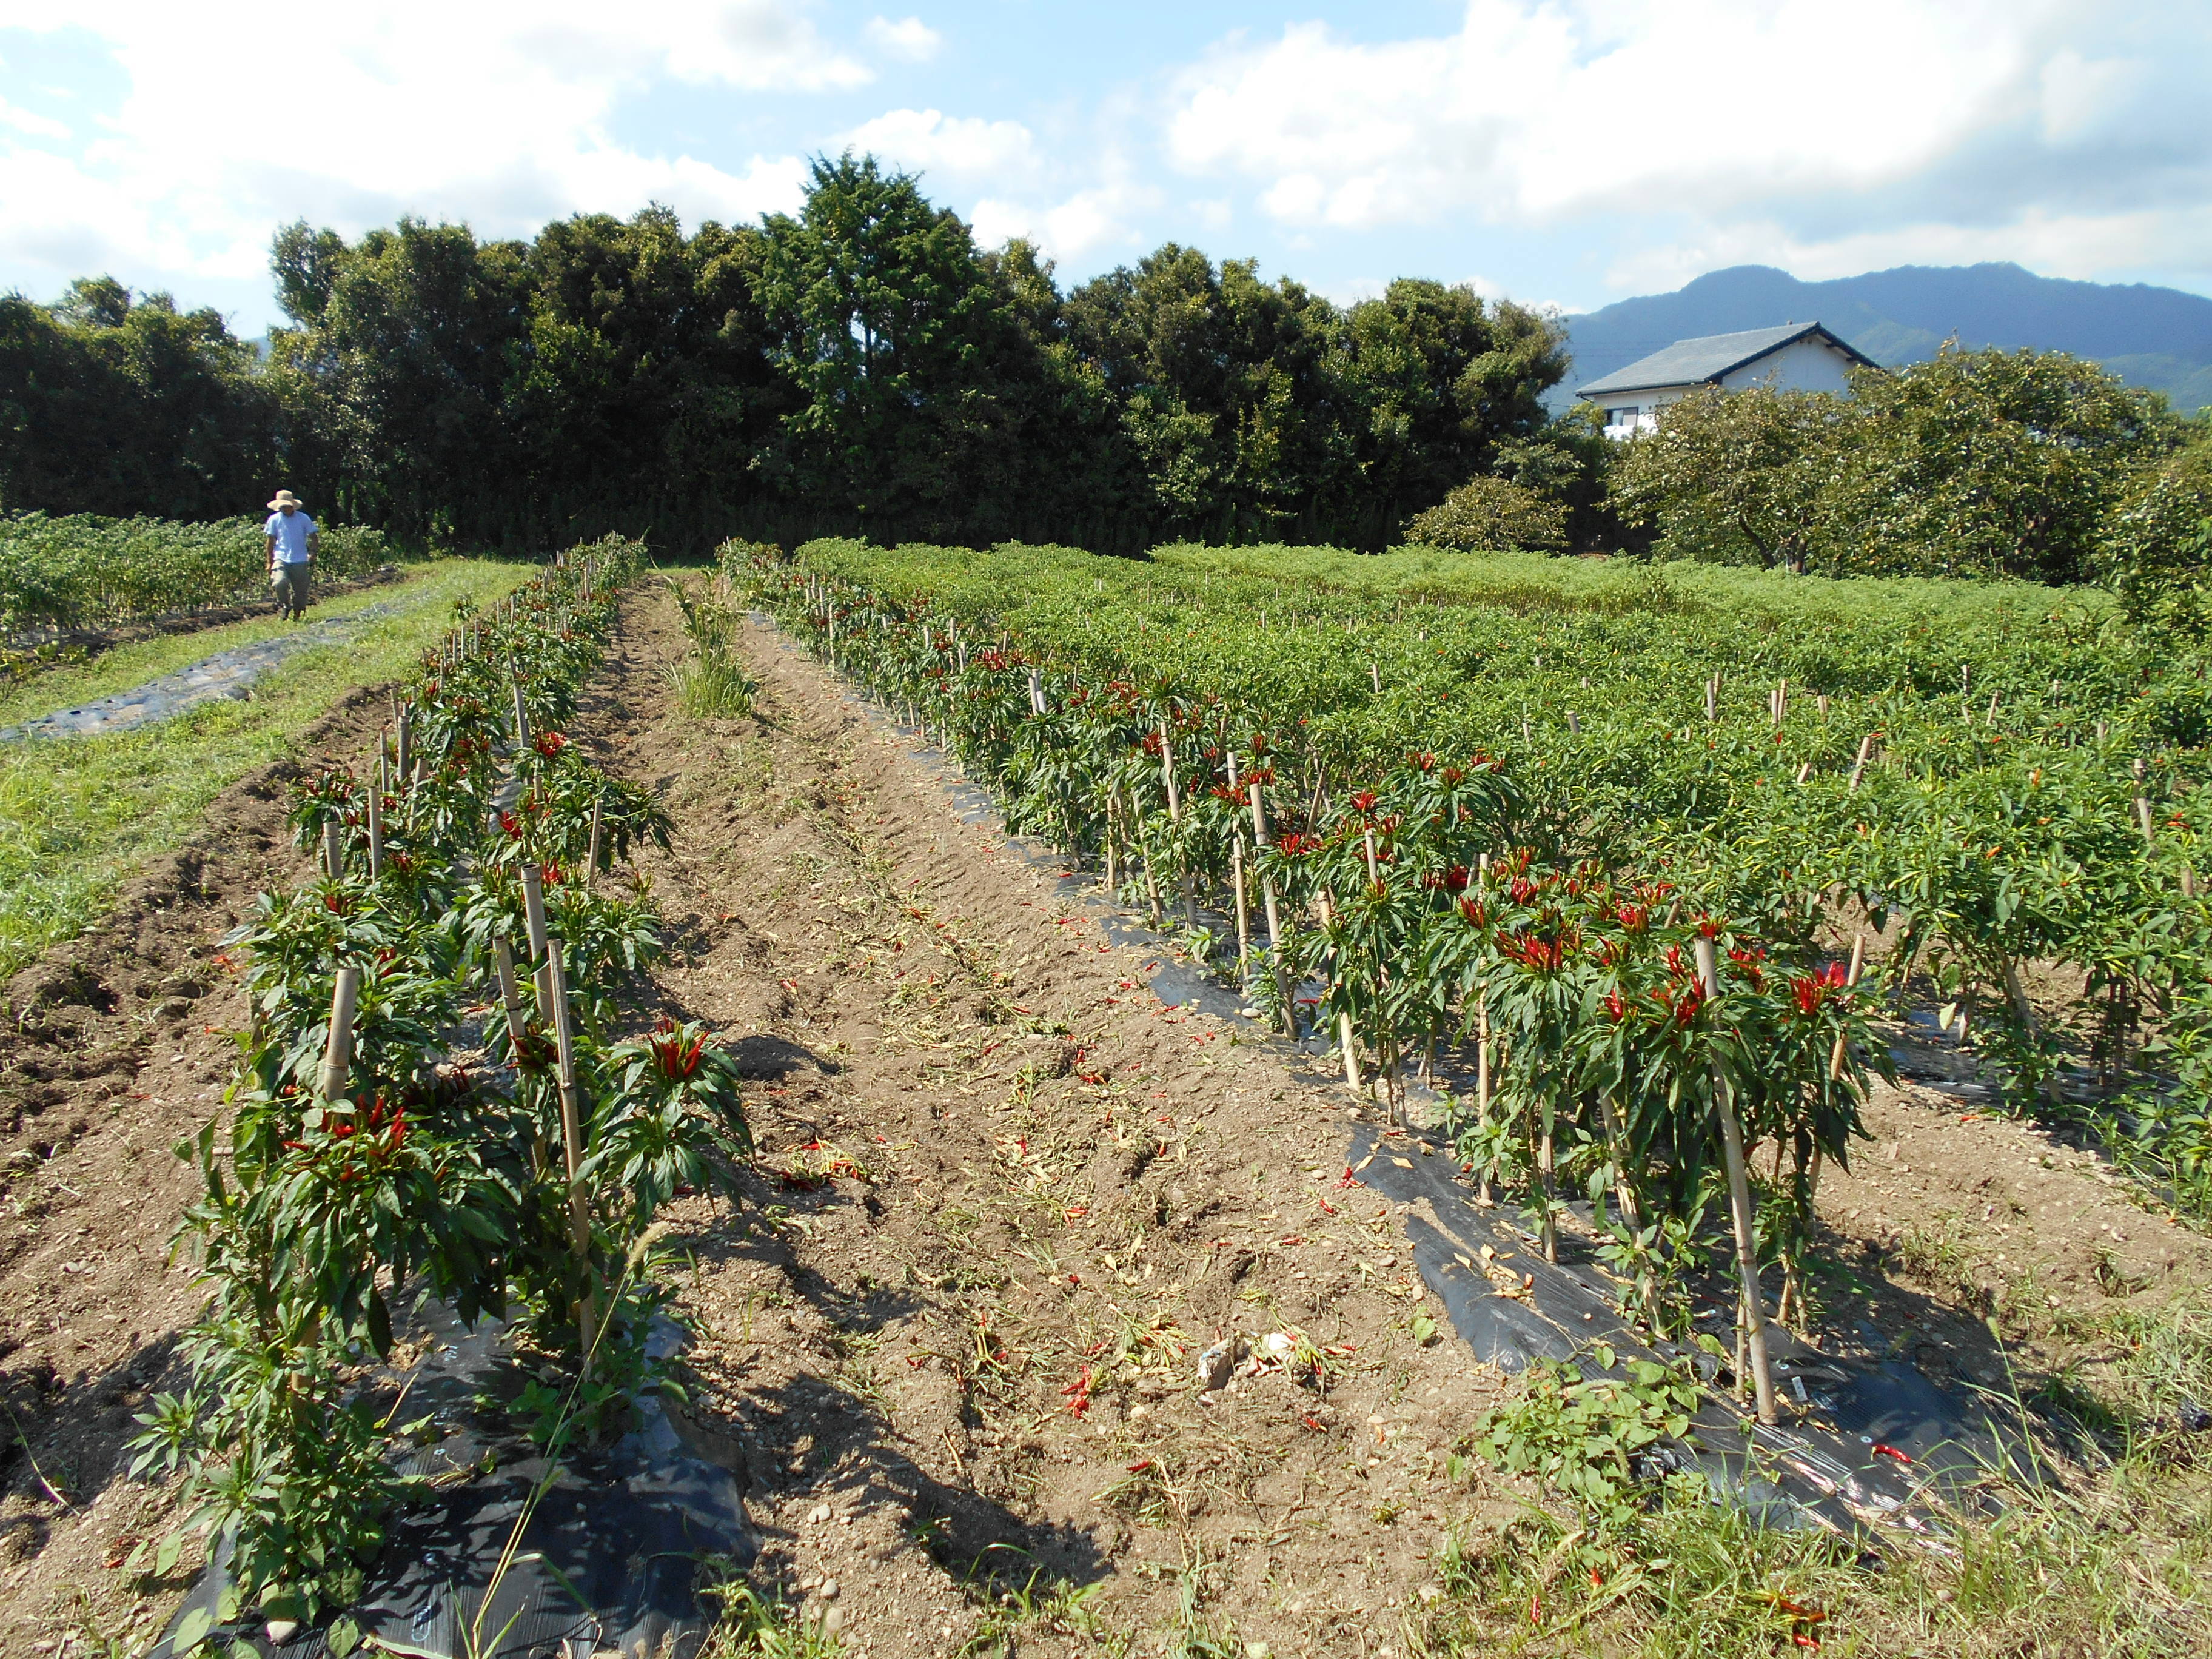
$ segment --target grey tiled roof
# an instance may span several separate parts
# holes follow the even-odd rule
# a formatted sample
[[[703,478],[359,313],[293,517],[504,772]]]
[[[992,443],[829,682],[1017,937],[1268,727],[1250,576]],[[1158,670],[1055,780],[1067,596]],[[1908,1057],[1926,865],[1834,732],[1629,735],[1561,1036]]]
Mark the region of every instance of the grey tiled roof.
[[[1686,339],[1581,386],[1576,395],[1584,400],[1617,392],[1718,380],[1722,376],[1800,338],[1814,335],[1848,355],[1858,364],[1873,367],[1872,362],[1817,322],[1808,322]]]

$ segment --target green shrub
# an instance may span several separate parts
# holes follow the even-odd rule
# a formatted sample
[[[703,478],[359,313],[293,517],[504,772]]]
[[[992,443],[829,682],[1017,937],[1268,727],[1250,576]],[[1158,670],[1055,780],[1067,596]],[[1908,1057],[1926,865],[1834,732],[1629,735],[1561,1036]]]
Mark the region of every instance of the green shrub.
[[[1468,551],[1560,549],[1565,546],[1569,508],[1500,477],[1478,477],[1450,492],[1441,504],[1414,517],[1406,526],[1407,538],[1413,543]]]

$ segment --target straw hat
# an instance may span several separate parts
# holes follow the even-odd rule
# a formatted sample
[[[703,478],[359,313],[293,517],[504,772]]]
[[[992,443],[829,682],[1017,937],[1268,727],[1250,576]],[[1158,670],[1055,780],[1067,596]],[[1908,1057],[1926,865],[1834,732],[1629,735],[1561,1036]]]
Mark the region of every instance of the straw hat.
[[[302,507],[305,504],[297,499],[291,490],[280,489],[274,498],[267,504],[270,510],[276,511],[286,507]]]

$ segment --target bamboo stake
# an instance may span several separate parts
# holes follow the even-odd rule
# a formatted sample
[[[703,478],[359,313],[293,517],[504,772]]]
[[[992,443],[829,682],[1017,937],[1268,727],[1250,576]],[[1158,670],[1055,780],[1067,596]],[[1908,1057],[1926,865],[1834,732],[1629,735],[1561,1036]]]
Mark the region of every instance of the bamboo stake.
[[[1297,1024],[1292,989],[1283,958],[1283,938],[1276,892],[1271,877],[1263,873],[1261,884],[1267,926],[1269,953],[1275,974],[1285,1031],[1295,1040],[1297,1035]],[[1255,848],[1264,848],[1270,844],[1264,812],[1261,783],[1254,778],[1247,785],[1252,817]]]
[[[353,1055],[353,1030],[362,980],[361,969],[343,966],[337,973],[325,1058],[318,1079],[318,1093],[326,1102],[338,1102],[344,1097]]]
[[[548,941],[547,969],[552,993],[552,1021],[556,1042],[566,1172],[569,1179],[568,1211],[572,1244],[584,1273],[584,1285],[578,1309],[580,1346],[588,1358],[596,1343],[594,1298],[591,1267],[591,1236],[587,1195],[580,1171],[584,1152],[580,1090],[578,1080],[559,940]]]
[[[1237,931],[1240,987],[1249,984],[1250,968],[1250,935],[1244,854],[1244,838],[1240,831],[1232,836],[1231,853],[1232,893]],[[1236,752],[1231,750],[1225,758],[1231,792],[1237,790],[1238,775]]]
[[[342,832],[339,823],[336,818],[325,819],[324,826],[323,849],[325,874],[332,882],[343,879],[343,866]]]
[[[548,931],[543,892],[541,866],[533,861],[525,863],[521,872],[528,941],[541,1020],[551,1020],[556,986],[551,975]]]
[[[1479,1127],[1487,1129],[1492,1098],[1492,1041],[1486,994],[1480,994],[1478,1000],[1477,1113]],[[1494,1202],[1490,1185],[1489,1172],[1486,1165],[1479,1181],[1477,1203],[1486,1208]],[[1478,855],[1478,875],[1486,878],[1490,855],[1486,852]]]
[[[1847,793],[1856,793],[1872,754],[1875,743],[1874,734],[1869,733],[1863,738],[1848,782]]]
[[[1856,934],[1846,980],[1847,987],[1855,988],[1860,980],[1864,961],[1865,935]],[[1832,1080],[1840,1081],[1844,1077],[1847,1054],[1844,1036],[1839,1032],[1832,1046],[1829,1069]]]
[[[1164,717],[1159,728],[1162,744],[1162,773],[1166,789],[1170,824],[1176,826],[1177,843],[1176,854],[1180,894],[1187,927],[1194,931],[1198,925],[1194,879],[1186,853],[1180,844],[1180,797],[1174,769],[1171,736],[1168,722]]]
[[[1103,835],[1105,883],[1109,902],[1118,902],[1120,885],[1117,857],[1120,813],[1118,788],[1109,787],[1106,803],[1105,819]]]
[[[1349,1012],[1344,1012],[1339,1017],[1340,1046],[1347,1083],[1355,1091],[1364,1088],[1358,1052],[1356,1032]],[[1332,897],[1328,890],[1322,889],[1318,896],[1324,928],[1333,927],[1334,916]]]
[[[532,736],[521,682],[518,678],[513,684],[513,702],[516,749],[517,755],[530,749]]]
[[[1759,1421],[1771,1425],[1778,1419],[1767,1350],[1766,1322],[1759,1282],[1754,1216],[1746,1168],[1741,1128],[1725,1081],[1716,1066],[1711,1073],[1716,1109],[1720,1121],[1741,1288],[1743,1324]],[[1714,943],[1699,935],[1693,946],[1699,975],[1707,1000],[1717,1000],[1720,994]]]
[[[411,705],[402,708],[397,720],[395,755],[397,775],[403,787],[410,782],[412,768]]]
[[[368,825],[369,873],[373,881],[383,874],[384,856],[382,799],[386,787],[386,760],[380,741],[368,800]]]
[[[1556,1214],[1558,1206],[1556,1176],[1555,1109],[1547,1101],[1542,1115],[1537,1147],[1537,1164],[1543,1200],[1540,1235],[1542,1254],[1546,1262],[1556,1264],[1558,1259]]]
[[[511,947],[504,935],[495,937],[492,944],[495,973],[510,1042],[519,1060],[526,1029],[526,1016],[522,1006]]]
[[[586,880],[586,890],[593,886],[600,865],[602,851],[602,800],[595,799],[592,807]]]

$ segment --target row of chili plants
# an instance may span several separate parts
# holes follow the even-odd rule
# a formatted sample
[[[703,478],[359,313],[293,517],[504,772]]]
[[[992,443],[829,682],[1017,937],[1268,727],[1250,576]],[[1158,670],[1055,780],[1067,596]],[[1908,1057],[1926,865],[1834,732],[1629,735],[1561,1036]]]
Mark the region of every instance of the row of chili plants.
[[[828,541],[801,550],[819,580],[931,619],[933,639],[1009,645],[1050,680],[1083,687],[1120,682],[1269,738],[1300,779],[1302,808],[1413,751],[1492,754],[1509,761],[1520,793],[1504,838],[1566,863],[1593,857],[1610,870],[1663,871],[1711,904],[1795,939],[1895,925],[1887,963],[1893,996],[1912,977],[2016,1109],[2081,1114],[2085,1083],[2117,1102],[2092,1114],[2186,1202],[2212,1209],[2212,1139],[2205,1109],[2212,1003],[2201,966],[2212,930],[2194,872],[2208,807],[2203,747],[2211,732],[2203,650],[2188,641],[2126,629],[2112,613],[2021,585],[1825,582],[1812,599],[1746,589],[1742,610],[1697,599],[1699,586],[1646,570],[1597,590],[1533,594],[1423,563],[1284,549],[1262,563],[1245,550],[1169,550],[1151,562],[1098,559],[1067,550],[1007,547],[987,554]],[[916,632],[875,670],[896,701],[917,703],[939,659]],[[1067,815],[1051,805],[1062,746],[1033,744],[1045,769],[1014,791],[1048,833]],[[2075,998],[2055,1025],[2027,993],[2039,969]],[[1018,710],[1024,687],[998,694]]]
[[[1318,985],[1311,1020],[1336,1040],[1352,1080],[1401,1091],[1407,1071],[1447,1045],[1475,1055],[1458,1149],[1483,1182],[1518,1189],[1547,1253],[1554,1255],[1564,1197],[1588,1194],[1627,1309],[1664,1338],[1689,1335],[1686,1277],[1701,1264],[1710,1208],[1725,1201],[1740,1262],[1778,1261],[1784,1314],[1802,1307],[1814,1193],[1823,1163],[1848,1157],[1869,1066],[1887,1063],[1864,1030],[1870,1004],[1844,964],[1823,961],[1807,933],[1716,904],[1662,868],[1632,870],[1570,851],[1545,820],[1520,769],[1485,748],[1401,750],[1390,762],[1340,769],[1312,741],[1311,718],[1256,704],[1193,675],[1097,672],[1053,659],[1050,641],[1013,638],[750,549],[729,550],[725,570],[800,639],[934,735],[997,788],[1012,823],[1101,860],[1110,883],[1164,919],[1218,907],[1231,920],[1248,992],[1287,1026],[1300,1023],[1298,986]],[[1740,1370],[1759,1380],[1764,1305],[1747,1269]]]
[[[680,1188],[726,1186],[751,1148],[732,1058],[696,1024],[623,1031],[622,988],[659,950],[657,915],[643,879],[612,873],[643,842],[667,843],[671,822],[650,793],[599,769],[564,735],[642,548],[615,538],[568,553],[495,610],[459,612],[451,635],[419,665],[366,769],[329,769],[298,781],[290,819],[301,844],[320,851],[320,878],[293,891],[265,893],[225,946],[240,961],[252,1012],[223,1130],[212,1121],[178,1150],[202,1171],[206,1188],[179,1233],[198,1252],[208,1307],[183,1341],[191,1385],[155,1400],[137,1445],[139,1474],[183,1474],[188,1522],[162,1548],[168,1560],[196,1529],[228,1567],[226,1619],[249,1608],[272,1620],[329,1618],[336,1651],[356,1639],[340,1610],[356,1596],[395,1508],[421,1495],[393,1462],[408,1431],[376,1374],[405,1336],[410,1306],[435,1297],[468,1322],[496,1317],[533,1373],[515,1408],[531,1431],[554,1445],[620,1427],[636,1390],[655,1380],[645,1337],[664,1300],[655,1213]]]

